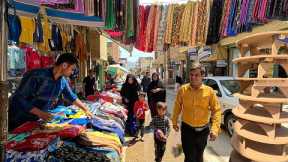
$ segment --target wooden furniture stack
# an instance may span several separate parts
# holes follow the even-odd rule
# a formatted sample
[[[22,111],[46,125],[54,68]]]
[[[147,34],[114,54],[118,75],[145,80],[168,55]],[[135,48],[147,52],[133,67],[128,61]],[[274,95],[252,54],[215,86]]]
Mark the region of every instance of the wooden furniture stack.
[[[283,109],[284,105],[288,105],[288,78],[273,78],[273,66],[277,65],[281,65],[284,70],[288,73],[288,60],[287,43],[282,40],[287,40],[288,36],[288,31],[279,31],[273,32],[260,33],[249,36],[239,40],[236,44],[239,49],[241,54],[240,58],[234,59],[233,62],[238,65],[238,78],[240,81],[241,87],[241,91],[236,95],[239,99],[239,105],[233,109],[233,114],[236,116],[237,120],[234,125],[234,133],[231,141],[234,151],[231,155],[230,162],[237,162],[242,160],[236,158],[235,153],[247,160],[243,160],[241,161],[273,162],[281,162],[288,161],[288,112]],[[258,74],[255,78],[248,78],[247,73],[252,70]]]

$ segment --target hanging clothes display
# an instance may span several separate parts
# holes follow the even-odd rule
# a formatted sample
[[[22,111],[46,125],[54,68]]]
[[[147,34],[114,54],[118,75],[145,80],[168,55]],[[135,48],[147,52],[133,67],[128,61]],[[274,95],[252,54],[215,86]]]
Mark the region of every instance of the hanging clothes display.
[[[18,47],[14,44],[10,46],[8,46],[7,53],[7,61],[8,67],[7,65],[8,71],[8,75],[11,77],[22,76],[25,71],[26,68],[25,55],[24,51]]]
[[[191,21],[192,25],[191,24],[192,28],[191,34],[192,34],[189,44],[190,46],[195,47],[196,45],[197,30],[198,18],[198,13],[199,3],[197,3],[192,7],[194,7],[193,10],[192,23]]]
[[[125,3],[125,21],[124,26],[125,38],[124,36],[125,43],[135,42],[136,31],[137,27],[137,21],[138,5],[137,1],[133,0],[126,0]]]
[[[96,1],[98,0],[85,0],[84,3],[84,11],[85,15],[90,16],[94,16],[95,14],[95,7],[94,9],[95,5],[94,7],[95,3],[95,1]]]
[[[141,51],[145,51],[146,41],[146,30],[147,22],[146,20],[148,17],[150,7],[148,6],[139,6],[138,19],[137,18],[138,24],[137,29],[137,33],[135,47],[136,48]]]
[[[156,42],[156,51],[162,51],[164,47],[163,45],[164,43],[164,37],[166,26],[166,22],[167,16],[168,6],[166,5],[162,6],[161,7],[161,14],[159,24],[157,35]]]
[[[116,0],[116,30],[121,31],[125,30],[124,29],[124,12],[125,6],[123,2],[125,1],[121,0]]]
[[[154,30],[154,34],[153,39],[154,39],[152,43],[153,43],[153,45],[152,50],[154,51],[156,50],[157,42],[158,30],[159,28],[157,27],[161,24],[159,24],[160,18],[162,11],[162,6],[159,6],[158,4],[156,11],[155,21]]]
[[[29,17],[21,16],[20,17],[21,27],[22,29],[19,40],[20,42],[29,44],[33,44],[33,34],[35,30],[35,23],[33,19]]]
[[[59,51],[62,51],[63,50],[62,41],[61,31],[60,30],[56,24],[53,24],[52,27],[52,39],[50,41],[49,46],[50,44],[50,48],[53,52],[53,50]]]
[[[105,17],[103,16],[103,12],[101,12],[105,10],[104,5],[104,1],[102,0],[94,0],[94,15],[99,17],[103,17],[101,18]]]
[[[185,5],[177,5],[176,3],[175,8],[173,14],[173,18],[172,35],[171,42],[172,46],[174,46],[178,45],[179,41],[180,28],[182,16],[185,9]]]
[[[157,9],[157,6],[156,5],[152,5],[150,9],[150,10],[147,22],[145,37],[146,38],[145,43],[145,51],[148,52],[152,52],[153,50],[154,37],[155,27],[155,21]]]
[[[213,1],[212,7],[210,15],[209,25],[207,39],[206,44],[209,45],[216,43],[220,40],[220,37],[219,32],[222,15],[223,8],[224,6],[224,1],[226,0],[219,0],[217,1]],[[243,6],[243,12],[241,15],[246,15],[247,13],[247,9],[248,0],[245,1],[247,1],[246,5]],[[243,22],[245,21],[244,16],[243,16],[242,20],[240,23],[241,26],[244,26],[244,24]]]
[[[44,41],[43,36],[43,29],[40,15],[38,14],[36,18],[34,19],[35,23],[35,31],[33,35],[33,39],[35,43],[36,42],[40,43]]]
[[[18,43],[19,42],[19,38],[22,30],[21,25],[21,23],[19,17],[16,15],[12,15],[8,14],[7,19],[8,29],[9,33],[8,34],[8,40]]]
[[[165,44],[171,44],[172,37],[173,21],[173,16],[175,5],[169,5],[167,15],[167,20],[166,18],[167,23],[165,32],[164,41]]]
[[[83,33],[78,32],[75,38],[75,53],[79,59],[81,63],[82,62],[85,60],[86,60],[87,57],[86,52],[86,46],[84,38],[85,37],[81,34]]]
[[[51,39],[52,35],[51,30],[52,32],[51,28],[51,24],[50,24],[47,16],[43,16],[42,22],[43,32],[43,42],[39,43],[38,44],[38,49],[44,52],[48,52],[50,50],[49,45],[49,39]]]
[[[209,24],[210,8],[210,0],[202,0],[199,4],[198,12],[197,17],[198,15],[197,30],[197,37],[196,42],[202,46],[206,44],[207,35],[208,31]]]
[[[106,8],[106,12],[105,25],[105,29],[114,29],[116,25],[116,10],[115,1],[113,0],[107,0],[106,3],[107,1]]]
[[[194,2],[190,2],[192,1],[188,2],[186,6],[185,7],[183,14],[183,16],[181,22],[179,34],[179,41],[182,43],[187,44],[189,42],[192,30],[192,24],[193,8]]]

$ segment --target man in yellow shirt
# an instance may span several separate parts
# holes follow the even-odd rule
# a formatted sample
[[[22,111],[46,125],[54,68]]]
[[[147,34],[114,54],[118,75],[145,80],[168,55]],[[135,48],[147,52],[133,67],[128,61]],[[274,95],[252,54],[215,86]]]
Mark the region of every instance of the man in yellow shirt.
[[[179,90],[176,97],[172,118],[173,127],[175,131],[179,131],[178,121],[178,117],[182,112],[181,135],[182,145],[185,158],[184,162],[203,162],[203,153],[207,143],[208,136],[210,136],[210,140],[214,141],[218,135],[220,131],[221,112],[219,102],[217,97],[212,88],[209,87],[202,84],[203,77],[205,72],[204,68],[198,63],[194,63],[190,70],[190,83],[182,86]],[[211,122],[211,131],[210,128],[210,120]]]

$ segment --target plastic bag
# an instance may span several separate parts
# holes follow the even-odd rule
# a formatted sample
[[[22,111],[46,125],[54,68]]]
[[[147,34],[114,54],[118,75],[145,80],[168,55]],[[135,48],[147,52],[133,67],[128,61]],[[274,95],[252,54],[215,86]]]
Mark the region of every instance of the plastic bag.
[[[181,155],[183,151],[182,146],[181,138],[181,134],[179,130],[178,132],[174,132],[174,136],[173,136],[175,140],[174,141],[172,148],[172,154],[175,156],[173,157],[177,157]]]

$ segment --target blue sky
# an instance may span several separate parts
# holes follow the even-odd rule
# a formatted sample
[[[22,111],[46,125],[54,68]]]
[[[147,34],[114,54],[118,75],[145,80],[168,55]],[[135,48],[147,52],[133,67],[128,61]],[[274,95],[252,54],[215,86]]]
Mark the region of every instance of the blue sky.
[[[132,55],[131,57],[129,54],[129,52],[124,49],[120,47],[120,57],[123,58],[128,58],[128,62],[134,62],[138,61],[138,58],[141,57],[154,57],[154,52],[150,53],[143,52],[138,50],[135,48],[133,48]]]

